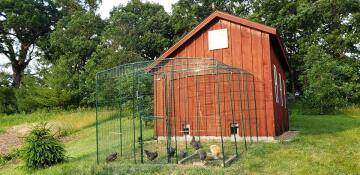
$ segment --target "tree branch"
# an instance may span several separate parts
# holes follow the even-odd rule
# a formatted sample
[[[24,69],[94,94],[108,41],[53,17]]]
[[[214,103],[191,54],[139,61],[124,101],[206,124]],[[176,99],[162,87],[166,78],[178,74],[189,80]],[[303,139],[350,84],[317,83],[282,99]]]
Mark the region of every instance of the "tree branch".
[[[10,57],[9,52],[8,50],[1,50],[0,53],[4,54],[5,56],[9,58]]]
[[[1,16],[7,19],[7,16],[4,14],[0,12],[0,16]]]
[[[32,44],[32,48],[30,52],[29,51],[29,55],[28,59],[25,60],[25,61],[26,67],[32,59],[32,56],[31,56],[34,50],[35,46],[35,44]]]
[[[0,32],[4,35],[11,35],[18,38],[18,36],[16,34],[10,33],[6,31],[1,28],[0,27]]]
[[[17,63],[15,52],[12,46],[12,45],[8,39],[5,39],[4,42],[7,47],[8,52],[7,50],[9,56],[8,57],[10,61],[10,62],[15,63]]]

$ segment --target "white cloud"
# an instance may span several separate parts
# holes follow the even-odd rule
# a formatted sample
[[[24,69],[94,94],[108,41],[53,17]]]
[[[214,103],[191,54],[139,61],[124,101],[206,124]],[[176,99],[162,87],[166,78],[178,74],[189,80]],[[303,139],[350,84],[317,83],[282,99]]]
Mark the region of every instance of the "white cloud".
[[[126,5],[130,0],[102,0],[102,5],[101,3],[99,10],[98,8],[98,12],[103,19],[107,18],[109,17],[109,13],[112,9],[114,6],[118,6],[120,4]],[[172,4],[176,3],[179,0],[143,0],[143,2],[149,2],[158,3],[164,6],[164,7],[167,12],[171,12]]]

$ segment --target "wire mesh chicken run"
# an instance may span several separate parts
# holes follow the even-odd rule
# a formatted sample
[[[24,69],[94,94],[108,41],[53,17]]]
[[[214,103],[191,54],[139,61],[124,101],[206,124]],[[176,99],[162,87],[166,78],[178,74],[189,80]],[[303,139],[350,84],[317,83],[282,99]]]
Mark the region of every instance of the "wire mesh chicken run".
[[[108,161],[110,156],[115,156],[115,162],[124,163],[132,162],[137,163],[160,164],[170,163],[212,165],[227,166],[247,149],[249,145],[258,140],[258,122],[256,112],[256,105],[253,75],[243,70],[226,65],[212,58],[170,58],[159,62],[146,61],[123,65],[97,73],[96,78],[96,125],[97,159],[98,163]]]

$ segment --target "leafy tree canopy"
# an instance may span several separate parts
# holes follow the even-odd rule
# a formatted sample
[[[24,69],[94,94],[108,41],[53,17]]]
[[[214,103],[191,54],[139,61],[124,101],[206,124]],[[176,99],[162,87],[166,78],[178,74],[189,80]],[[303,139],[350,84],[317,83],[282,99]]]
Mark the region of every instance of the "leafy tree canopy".
[[[52,0],[37,0],[25,1],[3,0],[0,3],[0,53],[5,55],[10,60],[13,73],[13,86],[18,87],[20,86],[25,68],[29,65],[29,63],[34,57],[38,56],[37,47],[36,49],[37,44],[49,34],[57,21],[60,17],[56,6]]]
[[[123,48],[127,50],[135,52],[141,54],[144,58],[149,59],[153,59],[159,56],[165,49],[169,47],[172,42],[173,32],[171,31],[170,16],[164,9],[162,5],[146,2],[144,3],[139,0],[132,0],[125,6],[120,5],[119,7],[113,9],[109,22],[108,30],[110,30],[119,35],[113,35],[113,37],[117,37],[121,38],[118,41]]]
[[[251,8],[251,0],[180,0],[173,5],[173,10],[171,18],[171,22],[176,33],[176,40],[180,39],[180,37],[184,35],[188,32],[195,26],[209,15],[216,10],[224,11],[228,13],[244,17],[250,14]]]

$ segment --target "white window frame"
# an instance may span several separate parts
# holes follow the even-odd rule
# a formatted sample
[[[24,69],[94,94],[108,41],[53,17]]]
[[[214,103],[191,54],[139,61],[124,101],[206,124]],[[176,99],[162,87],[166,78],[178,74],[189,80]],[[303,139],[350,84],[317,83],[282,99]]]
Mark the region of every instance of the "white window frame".
[[[274,76],[273,74],[274,78],[274,83],[275,95],[276,103],[279,103],[279,99],[278,94],[279,96],[278,91],[278,85],[277,70],[275,64],[273,64],[273,69],[274,73],[273,71]]]

